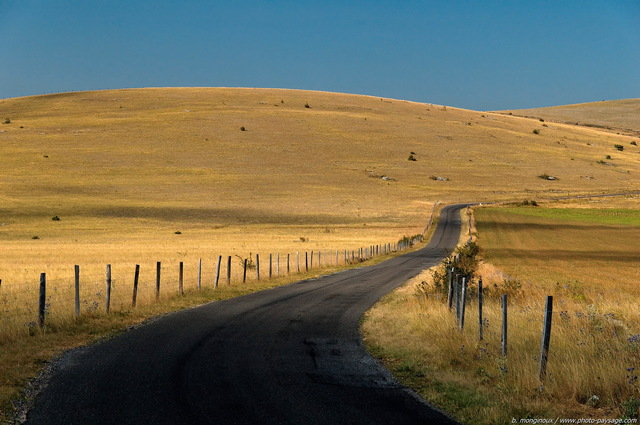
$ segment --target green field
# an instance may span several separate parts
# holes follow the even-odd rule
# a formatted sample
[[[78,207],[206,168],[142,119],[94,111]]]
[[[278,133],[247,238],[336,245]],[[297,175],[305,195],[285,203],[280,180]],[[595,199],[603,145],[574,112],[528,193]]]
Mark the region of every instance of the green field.
[[[639,210],[623,208],[589,208],[587,201],[576,201],[572,209],[549,207],[505,207],[475,208],[476,229],[484,260],[477,273],[484,283],[486,324],[484,341],[478,342],[477,297],[471,295],[465,331],[458,332],[453,314],[448,311],[442,294],[433,286],[431,273],[426,273],[413,283],[391,295],[370,312],[363,328],[369,348],[395,373],[429,400],[468,424],[489,424],[510,423],[511,418],[605,418],[636,417],[640,399],[640,390],[635,371],[640,369],[640,348],[636,341],[640,332],[640,290],[637,283],[640,279],[638,241],[640,237]],[[537,375],[544,302],[547,295],[555,297],[548,380],[539,382]],[[509,353],[507,359],[500,356],[500,295],[509,293]],[[472,295],[477,288],[475,281],[469,289]]]

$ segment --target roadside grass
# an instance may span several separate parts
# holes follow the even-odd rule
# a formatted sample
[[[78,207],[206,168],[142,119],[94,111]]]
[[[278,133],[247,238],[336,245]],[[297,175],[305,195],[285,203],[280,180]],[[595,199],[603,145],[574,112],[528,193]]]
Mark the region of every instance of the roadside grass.
[[[166,279],[167,287],[158,302],[150,295],[146,301],[141,300],[135,309],[130,306],[130,287],[126,291],[125,302],[117,303],[109,314],[105,313],[102,305],[89,311],[84,310],[80,317],[75,318],[71,312],[64,315],[53,313],[47,316],[46,325],[43,329],[33,326],[28,327],[23,325],[13,329],[2,329],[0,336],[0,378],[0,423],[14,423],[16,411],[20,412],[32,401],[34,395],[29,388],[28,383],[41,372],[48,362],[65,351],[76,347],[97,343],[105,339],[114,337],[130,328],[162,315],[212,302],[224,300],[284,285],[301,280],[316,278],[320,276],[351,268],[376,264],[398,254],[392,253],[386,255],[380,255],[365,261],[336,266],[330,265],[305,272],[258,280],[251,278],[245,283],[233,282],[229,285],[222,281],[217,289],[210,284],[203,285],[199,291],[195,286],[194,279],[190,281],[182,296],[177,293],[177,282],[176,278]]]
[[[476,208],[478,240],[484,251],[484,263],[479,270],[485,289],[483,341],[478,340],[477,285],[471,284],[464,331],[459,332],[453,313],[446,307],[446,295],[434,288],[431,272],[427,271],[404,287],[391,294],[369,312],[363,326],[365,341],[372,352],[404,382],[433,403],[466,424],[492,424],[511,423],[512,419],[543,418],[608,418],[637,417],[640,398],[638,379],[640,367],[640,318],[637,305],[640,299],[637,242],[640,232],[637,222],[640,212],[626,210],[618,216],[613,209],[566,211],[554,209],[526,207],[518,208]],[[554,310],[547,380],[538,380],[538,363],[545,295],[554,295]],[[507,359],[500,355],[501,321],[500,295],[509,292],[509,338]],[[618,217],[618,223],[612,223],[612,217]]]

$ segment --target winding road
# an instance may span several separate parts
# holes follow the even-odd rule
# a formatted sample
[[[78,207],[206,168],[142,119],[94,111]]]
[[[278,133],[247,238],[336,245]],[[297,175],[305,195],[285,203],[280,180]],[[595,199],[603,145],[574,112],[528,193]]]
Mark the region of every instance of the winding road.
[[[362,346],[359,325],[362,315],[381,297],[425,269],[437,264],[456,246],[460,232],[460,210],[467,205],[456,205],[443,208],[435,235],[426,247],[388,260],[376,265],[354,269],[237,298],[208,304],[162,317],[100,344],[70,351],[55,363],[51,376],[27,414],[27,424],[172,424],[368,424],[457,424],[453,420],[430,406],[410,390],[398,383]]]

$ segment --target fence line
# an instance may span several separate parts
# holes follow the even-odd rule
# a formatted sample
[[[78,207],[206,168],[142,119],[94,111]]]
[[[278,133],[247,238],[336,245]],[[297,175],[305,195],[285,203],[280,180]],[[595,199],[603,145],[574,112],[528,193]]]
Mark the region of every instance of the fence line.
[[[446,301],[449,310],[454,312],[459,331],[464,331],[465,309],[467,294],[467,284],[466,279],[461,272],[453,267],[447,270],[447,280],[448,284]],[[549,357],[550,336],[552,327],[553,303],[553,296],[547,296],[544,311],[544,319],[542,331],[540,350],[538,358],[538,376],[540,381],[545,381],[547,373],[547,365]],[[500,298],[501,320],[500,345],[500,356],[505,359],[508,357],[508,294],[502,294]],[[482,342],[484,338],[483,331],[484,322],[483,313],[484,302],[483,295],[484,288],[481,277],[478,281],[478,340]]]
[[[121,269],[114,276],[111,263],[106,265],[106,272],[101,275],[83,275],[79,265],[75,265],[72,279],[47,279],[46,273],[41,274],[39,288],[28,284],[13,284],[0,280],[0,336],[7,330],[20,333],[20,329],[32,331],[35,326],[45,327],[49,320],[72,320],[86,314],[108,314],[116,309],[136,308],[141,305],[156,302],[168,296],[183,295],[188,282],[185,273],[189,265],[180,260],[176,271],[169,270],[169,266],[173,269],[175,260],[171,260],[168,266],[160,261],[156,262],[155,267],[142,267],[137,263],[128,278]],[[399,242],[374,245],[353,250],[335,250],[335,263],[332,251],[309,250],[304,252],[304,272],[327,267],[339,267],[366,261],[375,257],[409,249],[424,238],[422,234],[412,237],[404,237]],[[241,267],[232,267],[232,256],[228,256],[225,263],[221,254],[213,262],[213,289],[218,289],[221,272],[225,275],[227,284],[248,282],[247,270],[255,266],[256,276],[255,281],[260,281],[260,254],[251,255],[247,258],[241,258]],[[269,253],[268,279],[281,276],[281,253]],[[208,263],[201,258],[197,260],[194,290],[199,290],[208,286],[203,266]],[[296,251],[295,264],[291,268],[291,253],[286,254],[286,276],[301,274],[300,252]],[[177,272],[177,279],[167,277]]]

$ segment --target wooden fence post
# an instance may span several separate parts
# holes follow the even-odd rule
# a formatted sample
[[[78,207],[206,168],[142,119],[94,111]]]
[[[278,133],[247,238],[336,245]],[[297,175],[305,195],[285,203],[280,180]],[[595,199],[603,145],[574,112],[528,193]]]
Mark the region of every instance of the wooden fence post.
[[[197,286],[198,291],[199,290],[201,289],[202,275],[202,259],[199,259],[198,266]]]
[[[553,296],[547,296],[546,300],[544,321],[540,352],[539,365],[539,377],[541,381],[545,380],[548,357],[552,320],[553,300]]]
[[[299,257],[299,253],[300,252],[296,251],[296,259],[297,269],[297,273],[300,273],[300,266]]]
[[[453,275],[454,269],[452,268],[447,270],[448,280],[448,287],[447,302],[449,310],[451,310],[453,301]]]
[[[140,266],[136,265],[135,269],[134,278],[133,292],[132,299],[132,307],[136,307],[137,301],[137,294],[138,290],[139,276]]]
[[[219,285],[219,280],[221,268],[222,255],[219,255],[216,268],[216,275],[214,285],[214,289],[217,289]]]
[[[482,341],[483,339],[483,283],[481,278],[480,277],[478,284],[478,307],[479,315],[478,313],[479,325],[479,340]]]
[[[280,275],[280,255],[278,252],[276,255],[276,276],[279,277]]]
[[[459,280],[460,276],[456,273],[454,280],[454,294],[455,310],[456,318],[459,317],[459,313],[460,303],[459,304],[460,298],[460,293]]]
[[[256,254],[256,277],[259,282],[260,279],[260,265],[259,254]]]
[[[308,253],[309,252],[305,251],[305,271],[308,272],[309,268]]]
[[[179,264],[179,293],[180,295],[184,295],[184,262],[181,261]]]
[[[157,262],[156,273],[156,299],[159,299],[160,294],[161,276],[161,262]]]
[[[502,321],[501,344],[501,355],[505,358],[507,355],[508,335],[507,318],[508,320],[507,304],[508,298],[507,294],[502,294]]]
[[[467,288],[466,277],[463,277],[462,280],[461,300],[461,304],[459,320],[459,326],[460,330],[463,330],[464,326],[465,313],[466,303],[466,294]]]
[[[248,259],[245,258],[243,262],[243,283],[246,283],[247,265]]]
[[[107,263],[106,270],[106,291],[105,310],[107,314],[110,312],[111,292],[112,286],[111,265]]]
[[[38,320],[39,328],[43,328],[45,323],[46,301],[46,273],[41,273],[40,278],[39,297]]]
[[[79,264],[74,266],[75,276],[75,316],[78,317],[80,316],[80,268]]]
[[[287,275],[291,274],[290,273],[290,255],[291,254],[287,253]]]
[[[231,261],[232,257],[230,256],[228,256],[227,265],[227,285],[230,285],[231,283]]]
[[[269,279],[272,279],[273,264],[272,257],[273,257],[271,253],[269,255]]]

